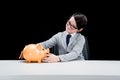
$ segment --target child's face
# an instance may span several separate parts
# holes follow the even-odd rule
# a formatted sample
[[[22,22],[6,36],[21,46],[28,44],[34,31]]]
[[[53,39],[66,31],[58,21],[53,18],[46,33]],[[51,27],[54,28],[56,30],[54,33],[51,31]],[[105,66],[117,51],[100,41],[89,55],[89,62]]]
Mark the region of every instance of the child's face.
[[[67,21],[66,26],[66,31],[71,34],[77,32],[77,30],[76,23],[74,17],[72,17]]]

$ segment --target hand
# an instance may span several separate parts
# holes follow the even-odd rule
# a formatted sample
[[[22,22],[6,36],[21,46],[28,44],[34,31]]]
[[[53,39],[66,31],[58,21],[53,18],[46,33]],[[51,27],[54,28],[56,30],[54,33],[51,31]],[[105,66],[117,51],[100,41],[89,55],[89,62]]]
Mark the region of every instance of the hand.
[[[46,58],[45,58],[41,61],[51,63],[55,62],[59,62],[60,61],[59,57],[51,53],[48,53]]]

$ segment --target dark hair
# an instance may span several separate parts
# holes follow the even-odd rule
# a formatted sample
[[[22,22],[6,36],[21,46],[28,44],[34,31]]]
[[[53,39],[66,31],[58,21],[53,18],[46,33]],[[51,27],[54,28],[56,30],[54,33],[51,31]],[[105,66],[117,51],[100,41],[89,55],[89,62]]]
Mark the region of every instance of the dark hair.
[[[72,15],[75,19],[76,23],[78,29],[83,28],[85,28],[87,25],[87,18],[84,14],[80,13],[75,13]]]

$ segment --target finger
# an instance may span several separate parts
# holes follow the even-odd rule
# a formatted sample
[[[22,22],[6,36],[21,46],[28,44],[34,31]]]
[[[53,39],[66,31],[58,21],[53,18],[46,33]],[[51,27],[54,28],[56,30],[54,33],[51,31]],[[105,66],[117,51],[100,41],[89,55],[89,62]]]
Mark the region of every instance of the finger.
[[[42,59],[42,63],[43,62],[47,63],[49,61],[46,59]]]
[[[48,58],[46,57],[41,60],[46,60]]]
[[[52,63],[52,61],[50,60],[48,60],[47,63]]]

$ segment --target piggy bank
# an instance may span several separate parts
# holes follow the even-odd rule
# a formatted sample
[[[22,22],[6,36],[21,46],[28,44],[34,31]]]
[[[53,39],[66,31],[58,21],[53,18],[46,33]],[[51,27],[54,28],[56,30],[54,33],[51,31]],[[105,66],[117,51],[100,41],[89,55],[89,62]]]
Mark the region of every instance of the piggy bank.
[[[30,44],[28,45],[26,45],[23,50],[22,53],[23,58],[27,61],[25,62],[30,62],[28,63],[32,62],[36,62],[41,63],[43,58],[45,58],[47,53],[51,52],[50,51],[48,47],[48,49],[44,49],[42,45]]]

